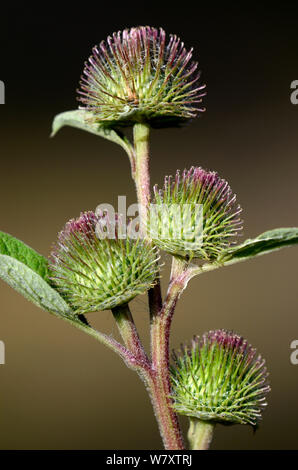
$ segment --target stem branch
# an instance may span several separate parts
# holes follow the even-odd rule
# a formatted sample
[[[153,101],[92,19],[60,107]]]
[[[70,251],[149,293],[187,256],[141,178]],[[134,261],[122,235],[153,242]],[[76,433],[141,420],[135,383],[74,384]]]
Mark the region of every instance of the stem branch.
[[[187,263],[173,258],[171,279],[166,298],[161,310],[156,314],[151,317],[151,341],[152,363],[152,368],[155,373],[155,380],[158,393],[158,398],[162,404],[159,419],[160,431],[167,449],[184,449],[183,439],[177,416],[172,407],[171,388],[171,384],[169,368],[169,347],[170,329],[175,308],[178,300],[188,281]]]
[[[150,367],[150,363],[139,337],[131,312],[127,303],[124,305],[118,306],[112,309],[113,314],[115,319],[120,333],[125,344],[128,349],[135,357],[146,370]]]
[[[63,317],[62,318],[66,321],[80,330],[83,331],[94,338],[101,343],[105,345],[120,356],[128,367],[134,369],[138,366],[136,359],[132,353],[112,337],[105,334],[93,328],[89,325],[83,322],[78,319],[74,319]]]

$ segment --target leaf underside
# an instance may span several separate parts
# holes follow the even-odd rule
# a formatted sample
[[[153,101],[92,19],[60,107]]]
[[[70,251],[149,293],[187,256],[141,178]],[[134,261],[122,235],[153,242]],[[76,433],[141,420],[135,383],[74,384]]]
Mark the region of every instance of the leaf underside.
[[[47,259],[19,240],[4,232],[0,232],[0,278],[6,282],[13,288],[29,300],[43,309],[57,315],[72,318],[74,315],[71,308],[56,290],[49,285],[48,280],[48,263]]]
[[[53,120],[51,137],[55,136],[60,129],[65,126],[75,127],[104,138],[113,142],[121,146],[127,153],[132,164],[134,159],[134,152],[132,144],[129,141],[120,131],[94,121],[94,116],[91,112],[80,110],[74,110],[61,113],[55,116],[54,120]]]
[[[13,288],[26,298],[45,310],[60,316],[72,316],[72,312],[69,306],[59,294],[56,290],[51,287],[44,279],[26,265],[12,257],[5,255],[0,255],[0,278],[8,283]]]

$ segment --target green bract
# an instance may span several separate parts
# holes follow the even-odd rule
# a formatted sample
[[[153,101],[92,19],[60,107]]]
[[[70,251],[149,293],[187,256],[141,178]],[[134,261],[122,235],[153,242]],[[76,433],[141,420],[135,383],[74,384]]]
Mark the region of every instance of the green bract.
[[[256,425],[261,416],[262,409],[266,406],[266,395],[270,389],[267,380],[267,373],[265,362],[243,338],[231,332],[224,330],[215,330],[203,335],[202,338],[194,337],[190,347],[184,346],[179,355],[174,355],[175,363],[171,370],[172,376],[174,407],[178,413],[203,420],[215,422],[248,424]]]
[[[54,285],[70,304],[75,312],[79,314],[100,310],[110,309],[128,302],[138,295],[144,293],[154,284],[158,270],[157,262],[158,258],[156,249],[144,240],[127,238],[123,239],[119,238],[114,226],[104,218],[98,217],[92,212],[81,213],[80,218],[68,222],[58,238],[58,242],[51,256],[50,268],[52,273],[51,278]],[[104,226],[113,229],[109,233],[115,238],[109,238],[108,233],[103,230]],[[100,239],[104,233],[105,237]]]
[[[93,48],[93,53],[86,64],[82,77],[79,101],[84,104],[84,109],[92,111],[94,120],[121,125],[130,125],[136,122],[150,122],[152,126],[160,127],[171,125],[176,125],[190,118],[194,118],[205,109],[201,105],[205,85],[198,85],[200,74],[197,70],[198,63],[192,61],[192,50],[187,51],[178,37],[171,34],[167,42],[166,35],[163,29],[158,29],[147,26],[128,29],[114,34]]]
[[[193,167],[189,170],[184,170],[182,176],[178,170],[174,178],[170,176],[165,178],[164,188],[159,190],[157,186],[154,187],[154,199],[151,207],[148,225],[148,234],[157,246],[171,254],[186,258],[199,258],[207,260],[217,259],[227,248],[235,242],[235,238],[241,230],[241,221],[239,217],[241,210],[240,206],[236,204],[236,197],[226,181],[220,178],[216,172],[206,171],[199,167]]]

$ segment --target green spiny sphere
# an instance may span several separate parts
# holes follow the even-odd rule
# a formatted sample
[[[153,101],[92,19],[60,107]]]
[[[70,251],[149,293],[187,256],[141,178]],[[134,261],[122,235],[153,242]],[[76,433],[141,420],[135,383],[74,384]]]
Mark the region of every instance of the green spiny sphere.
[[[154,198],[150,210],[147,230],[149,236],[158,247],[171,254],[185,258],[198,258],[206,260],[214,260],[232,244],[235,243],[235,238],[242,229],[239,217],[241,210],[240,206],[236,203],[236,198],[227,182],[215,172],[205,170],[199,167],[193,167],[189,170],[184,170],[182,174],[177,170],[175,177],[170,176],[165,178],[164,186],[161,190],[155,185],[154,190]]]
[[[51,255],[50,269],[52,283],[70,304],[77,314],[82,314],[94,311],[110,309],[128,302],[138,295],[143,293],[154,285],[158,270],[157,263],[158,259],[157,250],[144,240],[127,238],[123,239],[119,237],[115,228],[105,217],[98,217],[92,212],[85,212],[77,219],[70,220],[59,234],[57,243]],[[99,233],[103,234],[107,229],[114,238],[98,236]]]
[[[187,120],[195,117],[204,110],[201,105],[205,85],[197,84],[201,74],[197,71],[198,63],[192,61],[192,50],[187,51],[183,44],[177,36],[170,34],[168,42],[163,28],[158,29],[147,26],[139,26],[114,33],[98,45],[93,48],[92,54],[86,63],[81,80],[78,100],[84,105],[80,108],[93,112],[95,122],[115,123],[119,125],[130,125],[136,122],[146,122],[155,127],[164,127],[170,125],[177,125]]]
[[[267,405],[266,396],[270,389],[267,380],[268,373],[265,366],[265,362],[243,338],[231,332],[224,330],[215,330],[205,334],[200,338],[195,336],[190,346],[183,346],[179,355],[174,354],[175,363],[171,370],[173,391],[174,409],[180,414],[206,421],[228,423],[250,424],[255,426],[261,417],[262,410]]]

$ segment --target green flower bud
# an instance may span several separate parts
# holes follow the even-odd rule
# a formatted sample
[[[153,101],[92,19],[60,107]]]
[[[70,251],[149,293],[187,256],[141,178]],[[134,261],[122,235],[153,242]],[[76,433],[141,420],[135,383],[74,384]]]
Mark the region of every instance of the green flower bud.
[[[59,234],[57,243],[51,255],[50,269],[52,283],[70,304],[77,315],[95,311],[110,309],[128,302],[138,295],[143,293],[154,285],[158,270],[157,263],[158,259],[157,250],[146,241],[141,239],[121,238],[115,225],[108,221],[106,216],[99,217],[92,212],[85,212],[77,219],[70,220]]]
[[[80,109],[86,109],[94,113],[94,122],[116,123],[118,125],[130,125],[136,122],[148,122],[154,127],[161,127],[180,124],[204,111],[201,105],[205,85],[197,84],[201,74],[197,71],[198,63],[192,61],[192,50],[187,51],[180,39],[171,34],[167,43],[165,31],[147,26],[128,29],[114,34],[93,48],[92,54],[86,63],[81,80],[78,100],[85,105]]]
[[[200,338],[195,336],[190,346],[183,346],[180,355],[174,354],[175,365],[171,368],[173,391],[174,408],[178,413],[204,421],[212,422],[250,424],[255,426],[260,419],[263,408],[267,405],[266,396],[270,389],[267,380],[268,373],[265,366],[265,362],[243,338],[231,332],[224,330],[215,330],[205,334]]]
[[[241,209],[236,203],[236,197],[232,192],[227,182],[215,172],[207,171],[199,167],[192,167],[189,171],[185,170],[182,174],[177,170],[175,177],[166,177],[163,189],[154,188],[154,198],[150,213],[147,230],[150,237],[158,247],[169,253],[185,258],[199,258],[207,260],[215,259],[232,244],[242,228],[239,216]]]

